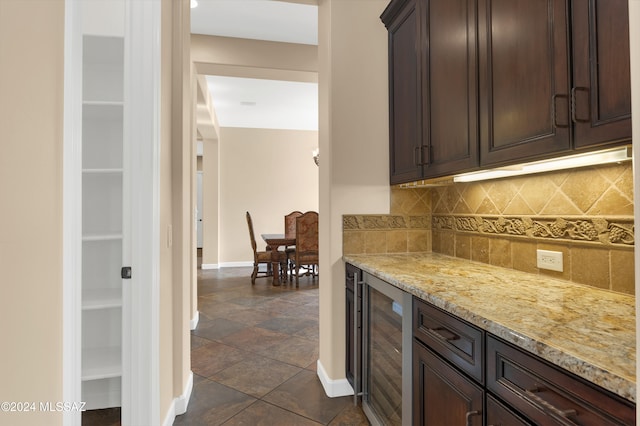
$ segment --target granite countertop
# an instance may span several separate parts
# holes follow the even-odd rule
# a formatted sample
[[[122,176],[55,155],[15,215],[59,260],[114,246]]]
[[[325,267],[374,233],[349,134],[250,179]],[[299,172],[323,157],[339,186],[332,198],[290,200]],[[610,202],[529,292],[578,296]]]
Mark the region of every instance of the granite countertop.
[[[636,402],[635,297],[607,291],[559,280],[434,253],[416,253],[412,254],[358,255],[344,255],[344,260],[377,277],[569,371],[630,401]]]

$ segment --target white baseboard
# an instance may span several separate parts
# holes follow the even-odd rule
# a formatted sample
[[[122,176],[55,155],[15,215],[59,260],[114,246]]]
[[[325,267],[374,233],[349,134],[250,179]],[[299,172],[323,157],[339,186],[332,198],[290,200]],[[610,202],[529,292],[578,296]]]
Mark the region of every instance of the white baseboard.
[[[206,264],[204,263],[199,267],[203,270],[211,270],[223,268],[236,267],[253,267],[253,261],[241,261],[237,262],[225,262],[217,264]]]
[[[219,265],[217,264],[202,264],[201,267],[202,270],[210,270],[219,269]]]
[[[178,397],[174,399],[174,403],[176,415],[184,414],[187,410],[188,405],[193,388],[193,372],[189,372],[189,377],[185,386],[183,393]]]
[[[178,397],[173,400],[163,423],[163,426],[171,426],[174,422],[177,415],[184,414],[187,410],[188,405],[193,388],[193,374],[194,373],[190,372],[189,377],[185,386],[183,393]]]
[[[337,380],[330,379],[320,361],[319,359],[317,362],[317,374],[319,378],[328,397],[338,397],[351,395],[355,394],[353,388],[350,384],[346,378]]]
[[[221,263],[219,264],[220,268],[235,267],[253,267],[253,261],[244,261],[240,262],[227,262]]]
[[[196,311],[193,317],[190,321],[190,330],[195,330],[198,324],[199,320],[199,311]]]

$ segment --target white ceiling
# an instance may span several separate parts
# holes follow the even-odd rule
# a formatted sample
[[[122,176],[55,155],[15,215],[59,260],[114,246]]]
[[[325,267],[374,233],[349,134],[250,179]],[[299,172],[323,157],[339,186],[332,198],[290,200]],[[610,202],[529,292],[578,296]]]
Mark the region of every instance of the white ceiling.
[[[318,100],[316,83],[308,83],[214,76],[206,76],[219,124],[223,127],[273,128],[278,129],[318,130]],[[305,44],[317,44],[317,5],[296,3],[289,1],[265,0],[198,0],[198,6],[191,9],[191,33],[200,34]]]
[[[318,130],[318,120],[317,83],[294,82],[240,78],[220,76],[206,76],[219,123],[224,127],[245,127],[279,129]]]
[[[274,41],[317,45],[317,6],[284,1],[268,0],[198,0],[198,6],[191,9],[191,32],[195,34],[201,34]]]

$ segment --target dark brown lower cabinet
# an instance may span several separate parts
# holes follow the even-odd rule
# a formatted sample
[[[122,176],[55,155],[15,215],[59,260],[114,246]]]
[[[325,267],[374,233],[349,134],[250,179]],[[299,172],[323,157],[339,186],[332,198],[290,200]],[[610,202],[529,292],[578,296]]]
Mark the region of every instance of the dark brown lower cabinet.
[[[533,424],[522,419],[498,400],[489,394],[487,394],[486,403],[486,422],[487,426],[532,426]]]
[[[529,425],[550,426],[584,426],[635,425],[635,404],[622,398],[538,357],[429,304],[418,298],[413,299],[413,424],[425,426],[483,425],[492,426],[525,426]]]
[[[434,426],[445,425],[456,425],[479,426],[483,425],[483,410],[484,390],[441,359],[418,341],[415,339],[413,347],[413,408],[413,424]]]
[[[488,334],[487,339],[487,389],[524,416],[539,425],[577,425],[586,426],[635,425],[635,405],[559,368],[523,351],[516,347]]]

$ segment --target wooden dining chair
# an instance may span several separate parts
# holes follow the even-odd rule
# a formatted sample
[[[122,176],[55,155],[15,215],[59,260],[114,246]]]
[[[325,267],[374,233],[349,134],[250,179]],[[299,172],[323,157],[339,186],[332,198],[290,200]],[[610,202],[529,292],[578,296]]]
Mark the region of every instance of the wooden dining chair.
[[[308,211],[296,218],[296,243],[293,260],[293,268],[292,275],[295,275],[297,288],[299,285],[299,277],[302,275],[310,275],[315,278],[317,275],[317,269],[319,262],[319,253],[318,246],[319,238],[318,229],[319,217],[317,212],[312,211]]]
[[[246,216],[254,258],[253,270],[251,276],[251,282],[254,286],[256,277],[268,277],[272,276],[271,268],[272,260],[272,250],[258,251],[257,249],[257,245],[254,232],[252,220],[250,213],[247,210]],[[286,276],[287,268],[287,258],[284,251],[278,251],[278,258],[280,265],[281,277]],[[267,265],[266,271],[262,272],[259,271],[259,264],[263,264]]]
[[[296,219],[304,213],[298,211],[294,211],[284,216],[284,229],[286,238],[295,238],[296,234]],[[287,258],[287,264],[289,269],[290,277],[293,270],[293,259],[295,252],[295,244],[290,246],[285,246],[284,250]]]
[[[284,223],[285,237],[295,237],[296,225],[296,218],[302,215],[303,213],[299,211],[294,211],[284,216]]]

